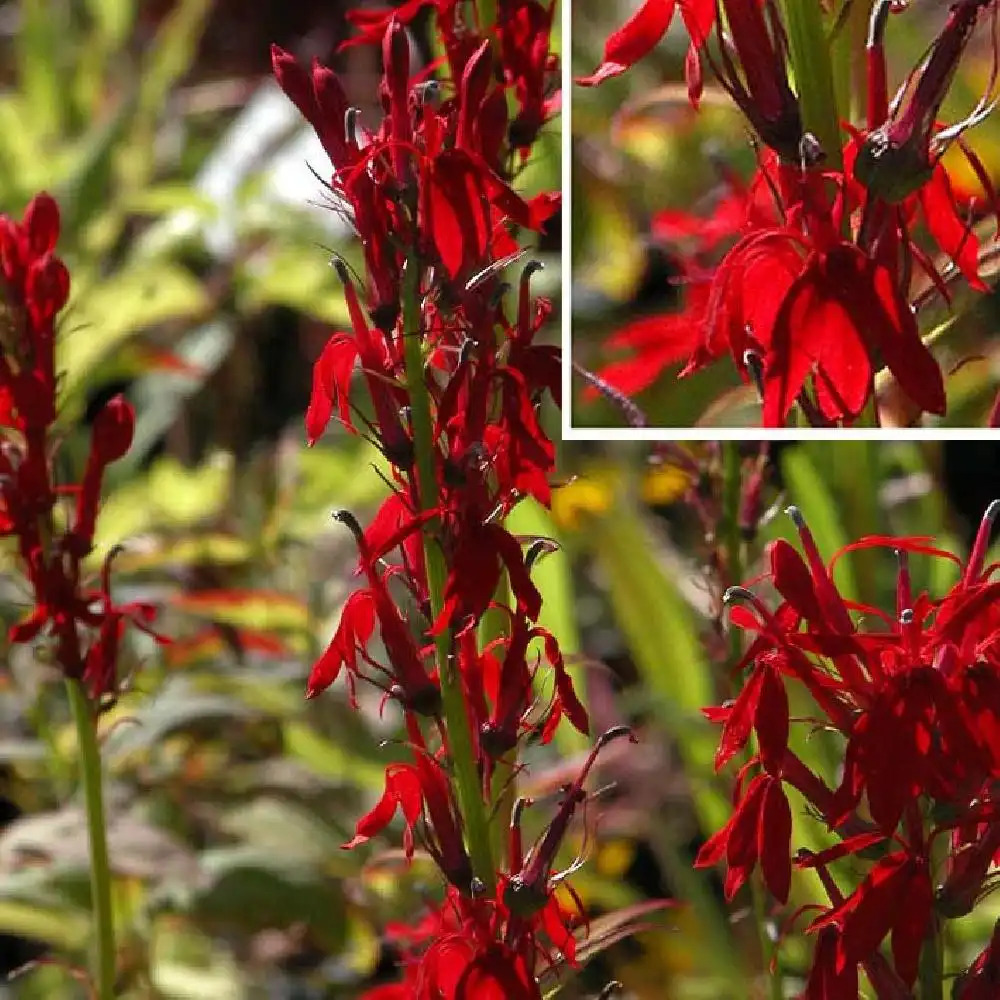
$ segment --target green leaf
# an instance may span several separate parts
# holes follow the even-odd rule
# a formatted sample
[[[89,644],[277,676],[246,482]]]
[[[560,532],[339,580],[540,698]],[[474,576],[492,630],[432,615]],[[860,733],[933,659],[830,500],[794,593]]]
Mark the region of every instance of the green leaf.
[[[132,754],[149,750],[170,736],[182,731],[198,730],[208,733],[218,733],[223,725],[257,718],[260,714],[235,697],[199,691],[192,679],[186,676],[176,675],[169,678],[155,696],[127,696],[120,701],[118,709],[123,721],[109,731],[104,744],[104,758],[113,763],[123,761]]]
[[[82,394],[95,374],[95,369],[128,339],[160,323],[190,321],[208,309],[209,302],[202,284],[183,268],[164,260],[138,262],[102,280],[73,299],[59,334],[60,363],[66,374],[63,390],[64,397]]]
[[[316,775],[338,781],[349,781],[373,790],[382,789],[385,777],[383,767],[373,761],[352,752],[347,746],[329,739],[317,732],[315,728],[302,722],[289,721],[283,727],[285,753],[300,761]]]
[[[127,193],[123,198],[120,205],[121,209],[131,214],[151,216],[159,216],[181,211],[194,213],[199,221],[210,221],[218,216],[218,206],[214,201],[186,183],[178,181],[158,184]]]
[[[309,627],[310,621],[308,607],[303,601],[291,595],[260,589],[220,589],[178,593],[171,600],[170,604],[175,610],[216,622],[235,626],[251,627],[264,631],[304,631]]]
[[[139,101],[140,115],[158,116],[166,104],[169,93],[180,80],[193,62],[202,33],[213,6],[212,0],[182,0],[173,5],[167,17],[163,20],[155,38],[144,54]]]
[[[291,863],[287,859],[287,852],[267,851],[252,847],[208,850],[201,855],[201,865],[206,886],[195,891],[188,910],[203,928],[222,933],[238,930],[247,931],[290,927],[297,923],[306,924],[317,943],[332,953],[338,952],[344,940],[344,903],[338,884],[309,866]]]
[[[337,326],[347,325],[349,318],[342,287],[329,263],[329,258],[318,246],[277,244],[250,259],[238,275],[240,295],[239,300],[241,311],[255,312],[269,306],[282,305]]]
[[[22,0],[18,7],[19,28],[16,35],[20,90],[23,94],[29,109],[32,129],[37,135],[57,135],[68,116],[68,94],[61,77],[65,70],[63,42],[67,39],[67,4],[53,4],[50,0]]]
[[[108,119],[92,129],[84,138],[74,157],[67,176],[58,183],[58,197],[61,205],[64,231],[68,233],[77,232],[95,217],[102,208],[106,208],[113,188],[115,160],[135,111],[136,105],[135,94],[126,96]],[[120,226],[120,218],[115,220]]]
[[[136,5],[133,0],[86,0],[86,7],[98,30],[105,51],[110,52],[118,49],[125,41],[135,19]]]
[[[25,902],[0,898],[0,933],[14,935],[43,942],[63,951],[77,951],[84,947],[90,935],[91,918],[88,912],[67,907],[52,907],[33,902]]]
[[[229,455],[221,453],[209,457],[201,466],[189,470],[172,457],[165,456],[154,463],[144,478],[132,478],[114,490],[103,503],[95,538],[95,551],[98,559],[114,544],[143,533],[158,529],[166,531],[192,526],[209,519],[218,513],[228,498],[232,479],[232,461]]]
[[[265,854],[282,857],[285,862],[321,868],[331,861],[338,862],[346,856],[341,849],[345,831],[335,829],[321,819],[314,811],[286,798],[262,796],[227,810],[219,821],[222,832]]]
[[[225,321],[211,321],[190,331],[175,348],[175,352],[183,361],[200,369],[202,373],[200,377],[159,373],[138,380],[132,394],[137,403],[136,427],[132,447],[126,457],[111,467],[109,479],[134,473],[160,438],[177,420],[187,399],[200,389],[211,373],[215,371],[229,353],[234,342],[233,330]]]
[[[115,564],[118,571],[125,573],[159,571],[201,565],[212,565],[220,567],[242,566],[250,562],[254,551],[251,545],[245,538],[221,533],[208,533],[177,539],[151,540],[140,549],[127,550],[118,557]]]

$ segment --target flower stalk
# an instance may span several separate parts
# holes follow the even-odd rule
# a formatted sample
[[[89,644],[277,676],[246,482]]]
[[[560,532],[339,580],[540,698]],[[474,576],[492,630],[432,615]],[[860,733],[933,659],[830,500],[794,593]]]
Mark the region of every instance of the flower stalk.
[[[80,681],[69,678],[65,683],[77,734],[80,778],[84,797],[89,843],[91,893],[96,941],[94,966],[97,996],[101,1000],[114,1000],[116,956],[110,868],[106,833],[107,821],[104,805],[101,763],[96,731],[96,720],[91,703]]]
[[[943,944],[940,921],[933,919],[921,952],[919,972],[919,1000],[944,1000]]]
[[[495,886],[495,871],[491,848],[489,827],[482,799],[471,735],[470,723],[461,681],[451,649],[450,629],[440,629],[434,637],[435,650],[441,694],[442,712],[450,739],[449,747],[474,875],[490,890]],[[410,257],[404,271],[401,290],[406,376],[410,392],[410,405],[420,511],[434,510],[439,505],[430,399],[425,385],[422,350],[419,266],[415,255]],[[444,604],[443,595],[447,573],[442,554],[434,538],[440,520],[433,517],[421,532],[432,620],[438,619]]]

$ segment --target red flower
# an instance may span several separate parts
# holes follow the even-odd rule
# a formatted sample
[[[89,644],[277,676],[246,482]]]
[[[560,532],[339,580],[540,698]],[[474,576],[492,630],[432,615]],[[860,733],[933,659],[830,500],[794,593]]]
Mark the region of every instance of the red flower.
[[[350,528],[358,544],[361,568],[368,580],[368,587],[352,594],[342,611],[340,624],[327,648],[312,669],[307,687],[307,697],[314,697],[335,681],[341,669],[347,666],[349,691],[354,701],[354,679],[361,676],[397,699],[407,708],[418,713],[432,715],[438,711],[440,698],[438,686],[428,674],[424,665],[424,653],[388,590],[387,582],[394,569],[380,567],[382,557],[402,542],[406,535],[419,530],[436,512],[430,511],[409,520],[399,533],[383,542],[386,551],[371,549],[362,529],[352,515],[341,510],[335,517]],[[378,664],[367,654],[367,647],[377,622],[389,665]],[[370,674],[362,675],[359,668],[359,658],[377,673],[385,675],[385,682]]]
[[[412,858],[414,851],[414,833],[421,818],[427,817],[421,825],[423,844],[451,884],[468,894],[472,881],[471,866],[463,844],[461,825],[448,780],[438,761],[430,759],[420,739],[414,764],[392,764],[387,767],[384,793],[371,811],[358,820],[354,838],[343,846],[348,850],[363,844],[386,827],[398,809],[402,812],[405,822],[403,842],[406,858]],[[414,736],[420,731],[411,727]]]
[[[625,24],[606,40],[602,62],[590,76],[577,79],[577,83],[584,86],[595,86],[612,77],[622,74],[651,51],[667,32],[679,1],[681,16],[692,40],[686,62],[686,71],[689,93],[693,102],[700,96],[702,81],[698,50],[705,42],[715,20],[717,0],[644,0],[641,6]]]
[[[885,267],[871,261],[855,246],[841,242],[825,250],[810,251],[801,270],[785,290],[766,345],[762,420],[766,426],[780,426],[799,394],[808,375],[813,377],[818,405],[823,416],[832,420],[853,418],[860,413],[872,391],[873,358],[880,357],[915,404],[927,412],[943,414],[946,408],[942,371],[920,337],[913,312]]]
[[[5,306],[11,330],[5,336],[3,355],[0,359],[0,420],[25,432],[48,426],[55,420],[55,414],[54,319],[68,299],[70,282],[68,271],[54,252],[60,229],[60,218],[57,204],[48,194],[40,193],[31,200],[20,224],[0,214],[0,300]]]
[[[797,99],[788,83],[787,48],[784,31],[774,0],[722,0],[729,36],[728,40],[720,35],[718,64],[712,63],[719,81],[740,108],[763,142],[789,163],[800,164],[803,158],[803,127]],[[733,46],[739,62],[739,71],[730,53]]]
[[[970,35],[989,0],[963,0],[953,5],[947,23],[890,117],[883,43],[890,0],[875,5],[869,42],[869,97],[867,129],[862,132],[849,123],[841,170],[821,166],[821,150],[810,151],[787,72],[786,34],[773,1],[724,0],[726,34],[712,58],[717,75],[769,149],[746,196],[737,184],[702,227],[682,213],[667,213],[654,231],[673,242],[700,243],[682,266],[694,288],[682,313],[636,321],[609,337],[610,349],[626,348],[632,356],[597,369],[605,383],[628,394],[646,390],[672,363],[688,361],[678,377],[685,377],[729,355],[743,378],[759,391],[763,426],[781,426],[794,406],[815,426],[854,422],[874,396],[876,375],[885,367],[917,411],[940,415],[947,409],[942,370],[921,337],[911,299],[914,272],[922,270],[945,300],[950,300],[949,282],[938,268],[925,236],[953,260],[970,287],[982,291],[986,287],[979,274],[980,245],[940,160],[943,150],[992,106],[986,97],[965,121],[940,130],[935,119]],[[609,42],[605,62],[589,83],[621,72],[652,47],[669,24],[675,5],[647,3]],[[980,182],[992,215],[999,204],[987,170],[963,144],[961,149]],[[716,264],[703,258],[726,236],[736,240]]]
[[[121,395],[117,395],[105,405],[94,420],[91,445],[83,480],[78,493],[76,516],[72,537],[73,543],[81,557],[88,553],[92,545],[103,474],[108,465],[124,456],[131,446],[134,430],[135,415],[132,407]]]
[[[747,880],[756,864],[760,861],[765,883],[777,900],[787,902],[790,887],[791,871],[790,843],[792,818],[789,805],[780,780],[765,774],[757,774],[740,796],[729,822],[702,845],[695,862],[696,867],[712,866],[724,857],[728,865],[725,886],[726,899],[731,900]]]
[[[797,864],[817,869],[831,905],[809,928],[818,934],[807,998],[849,997],[862,967],[880,996],[906,998],[931,921],[965,915],[990,887],[989,872],[1000,842],[1000,827],[991,790],[1000,771],[1000,658],[999,585],[992,579],[998,567],[986,565],[986,554],[1000,502],[989,508],[958,583],[940,601],[912,591],[908,560],[915,555],[958,561],[925,538],[866,537],[848,546],[826,566],[799,511],[790,510],[799,532],[804,559],[788,542],[778,541],[770,549],[770,580],[782,602],[773,613],[749,590],[733,587],[727,595],[733,624],[755,635],[745,658],[751,672],[735,702],[705,713],[723,726],[716,764],[724,765],[756,735],[759,754],[741,768],[731,820],[702,847],[699,865],[727,859],[727,896],[735,893],[759,861],[767,885],[780,900],[787,891],[790,842],[781,782],[794,786],[826,824],[834,843],[820,853],[798,852]],[[788,699],[783,686],[799,681],[811,695],[821,716],[808,722],[839,733],[845,745],[840,786],[832,793],[789,749]],[[840,556],[861,548],[892,548],[898,561],[896,602],[891,612],[851,605],[837,592],[832,567]],[[826,866],[849,855],[869,869],[849,893],[829,877]],[[871,863],[872,850],[891,841],[898,848]],[[878,951],[886,936],[891,940],[893,963],[886,964]],[[759,764],[764,769],[743,786],[748,773]],[[864,614],[865,629],[854,620],[856,611]]]
[[[869,118],[878,117],[878,121],[869,120],[870,131],[861,148],[855,168],[855,175],[873,195],[891,203],[897,203],[918,191],[929,179],[933,166],[943,150],[962,130],[981,118],[982,107],[972,114],[969,120],[945,131],[938,138],[933,135],[939,111],[980,14],[992,4],[993,0],[956,0],[951,6],[947,21],[934,42],[930,54],[913,74],[917,79],[908,102],[900,105],[891,118],[885,105],[883,39],[890,0],[882,0],[873,14],[869,40],[870,78],[874,84],[869,101]]]
[[[809,929],[815,931],[834,924],[840,928],[836,952],[836,967],[842,970],[847,964],[856,966],[874,953],[886,935],[890,935],[895,969],[906,984],[911,986],[916,979],[920,952],[931,916],[933,892],[926,860],[915,857],[904,849],[887,856],[875,864],[860,886],[849,897],[812,923]]]
[[[511,614],[512,625],[510,636],[497,641],[496,647],[504,647],[503,659],[499,662],[494,650],[487,650],[482,657],[483,693],[488,696],[491,707],[480,728],[480,736],[484,750],[491,758],[498,759],[515,747],[524,729],[539,733],[542,744],[550,741],[560,720],[565,715],[577,730],[586,735],[589,729],[587,712],[577,697],[554,635],[539,626],[532,627],[524,617]],[[545,655],[554,675],[553,692],[540,718],[529,721],[535,702],[537,668],[528,668],[528,644],[538,638],[544,643]]]

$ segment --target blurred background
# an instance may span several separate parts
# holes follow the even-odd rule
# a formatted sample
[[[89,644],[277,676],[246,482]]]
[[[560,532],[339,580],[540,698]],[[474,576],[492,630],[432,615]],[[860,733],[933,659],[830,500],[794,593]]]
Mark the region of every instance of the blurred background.
[[[630,321],[680,308],[677,250],[690,254],[697,239],[692,235],[681,248],[675,241],[677,211],[708,217],[720,198],[732,191],[727,175],[746,182],[754,171],[755,153],[746,122],[705,65],[705,91],[699,112],[691,109],[682,72],[689,40],[678,15],[664,40],[630,71],[595,88],[574,87],[572,128],[573,360],[593,371],[630,355],[605,347],[606,338]],[[983,426],[1000,384],[1000,341],[995,335],[1000,316],[996,294],[986,296],[962,290],[954,299],[954,316],[938,304],[922,313],[922,332],[935,331],[935,352],[947,377],[949,408],[945,424],[958,427]],[[753,426],[760,418],[753,390],[742,385],[732,363],[726,359],[678,383],[675,377],[683,365],[672,365],[635,398],[653,426]],[[913,0],[905,14],[891,18],[887,36],[890,95],[918,62],[946,17],[948,5],[931,0]],[[640,5],[634,0],[575,0],[572,11],[572,76],[589,75],[600,62],[605,39]],[[966,117],[986,90],[993,56],[988,24],[983,23],[970,45],[939,117],[948,124]],[[623,426],[620,410],[590,391],[577,378],[572,415],[573,426]],[[994,113],[965,137],[983,159],[995,184],[1000,171],[1000,118]],[[959,186],[981,193],[963,157],[949,153],[946,161]],[[983,276],[994,286],[996,264],[984,265]],[[993,226],[978,230],[981,238],[994,236]]]

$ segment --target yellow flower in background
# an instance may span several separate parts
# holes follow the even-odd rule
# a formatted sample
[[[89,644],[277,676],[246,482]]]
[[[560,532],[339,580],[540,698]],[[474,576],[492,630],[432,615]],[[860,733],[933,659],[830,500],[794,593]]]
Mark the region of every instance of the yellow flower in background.
[[[571,531],[580,529],[588,517],[599,517],[610,511],[615,502],[615,497],[623,483],[623,469],[609,464],[595,463],[564,485],[553,491],[551,510],[553,519],[562,530]],[[644,503],[651,506],[665,506],[679,501],[691,486],[693,478],[688,471],[667,461],[643,471],[639,486],[639,495]]]
[[[664,463],[648,469],[642,480],[641,493],[642,500],[650,505],[664,506],[680,501],[692,484],[692,477],[690,473],[676,465]]]
[[[551,509],[553,519],[561,529],[570,531],[577,530],[588,516],[598,516],[607,512],[613,504],[615,492],[621,480],[621,472],[613,467],[595,465],[566,484],[553,491]]]

